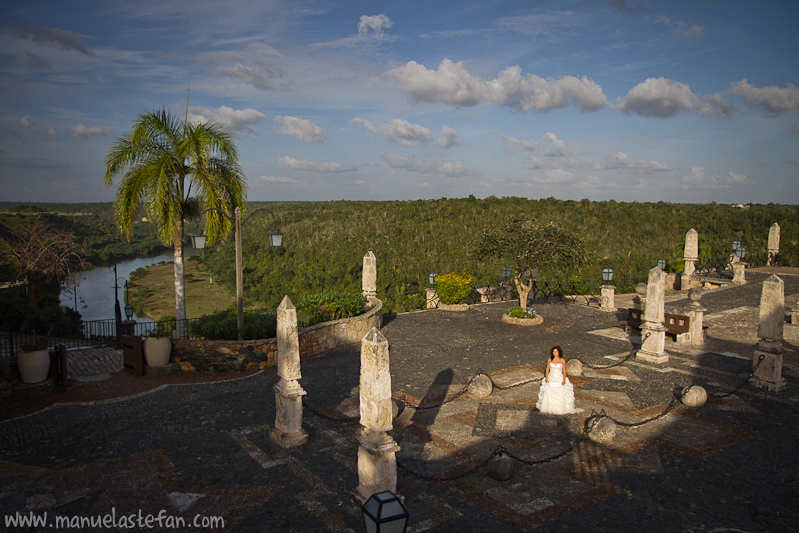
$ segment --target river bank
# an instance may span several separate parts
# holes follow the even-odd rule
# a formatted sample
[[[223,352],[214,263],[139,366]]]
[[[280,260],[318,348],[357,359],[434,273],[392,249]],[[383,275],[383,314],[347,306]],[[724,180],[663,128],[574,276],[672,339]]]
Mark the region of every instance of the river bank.
[[[173,263],[171,261],[139,269],[131,273],[131,281],[129,288],[128,300],[138,315],[142,314],[155,321],[175,316],[175,308]],[[194,261],[186,260],[184,269],[187,317],[194,318],[228,308],[235,305],[235,296],[223,286],[211,279],[207,271]]]

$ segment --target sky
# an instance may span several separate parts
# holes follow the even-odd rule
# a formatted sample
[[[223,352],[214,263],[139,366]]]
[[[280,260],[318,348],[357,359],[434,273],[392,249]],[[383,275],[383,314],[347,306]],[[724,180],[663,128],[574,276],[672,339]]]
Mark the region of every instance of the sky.
[[[654,202],[799,204],[799,2],[735,0],[422,1],[342,0],[102,0],[4,0],[0,28],[0,201],[77,202],[113,201],[116,187],[103,187],[104,156],[116,138],[129,130],[139,114],[164,108],[182,117],[195,121],[215,121],[234,134],[251,201],[395,200],[497,196]]]

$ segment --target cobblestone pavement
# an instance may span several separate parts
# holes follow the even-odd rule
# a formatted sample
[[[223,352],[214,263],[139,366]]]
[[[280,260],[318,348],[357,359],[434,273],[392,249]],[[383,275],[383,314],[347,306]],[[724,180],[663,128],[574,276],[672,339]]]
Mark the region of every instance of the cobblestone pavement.
[[[410,513],[409,531],[794,531],[799,519],[799,469],[797,411],[799,404],[799,357],[795,325],[786,325],[785,362],[786,391],[774,395],[742,385],[750,371],[760,283],[768,273],[748,273],[749,284],[707,292],[701,301],[708,309],[707,343],[700,350],[667,343],[669,362],[660,366],[624,358],[635,346],[618,325],[619,314],[574,304],[536,303],[545,323],[531,328],[503,324],[499,319],[507,303],[476,306],[463,314],[435,310],[387,316],[382,331],[390,343],[393,396],[401,407],[392,435],[399,445],[398,489]],[[207,526],[214,517],[223,517],[225,531],[363,531],[360,510],[350,502],[350,491],[357,486],[357,458],[359,345],[348,345],[303,362],[301,383],[306,391],[304,421],[310,437],[307,445],[286,451],[270,442],[269,428],[275,417],[275,369],[229,381],[162,386],[132,395],[129,383],[150,383],[152,376],[122,379],[118,373],[102,384],[125,383],[127,397],[57,404],[44,411],[0,423],[0,507],[5,515],[18,511],[67,517],[151,515],[185,519],[186,528],[132,527],[130,531],[220,531]],[[544,416],[533,408],[547,351],[559,343],[568,358],[578,358],[586,365],[583,375],[573,378],[578,414],[564,417]],[[581,437],[586,418],[602,411],[621,423],[642,425],[619,426],[614,441],[603,446]],[[516,458],[514,475],[507,481],[493,480],[481,466],[500,447]],[[675,389],[700,383],[712,396],[704,407],[691,409],[672,403]],[[468,380],[481,369],[496,384],[493,394],[480,400],[461,393]],[[787,295],[799,294],[799,275],[783,272]]]

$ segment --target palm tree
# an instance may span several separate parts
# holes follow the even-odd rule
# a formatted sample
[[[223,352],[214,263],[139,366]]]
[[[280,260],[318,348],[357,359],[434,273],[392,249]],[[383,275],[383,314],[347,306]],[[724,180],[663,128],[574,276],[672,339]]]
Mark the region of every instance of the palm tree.
[[[238,153],[231,135],[215,123],[190,124],[163,109],[139,115],[130,131],[118,137],[106,155],[104,184],[110,188],[114,177],[122,174],[117,190],[114,205],[116,222],[121,232],[130,240],[137,211],[142,204],[149,218],[157,224],[159,237],[164,244],[174,246],[174,276],[177,330],[177,337],[187,337],[183,254],[184,220],[198,215],[202,209],[215,208],[231,216],[235,207],[243,207],[246,197],[246,181],[238,163]],[[212,210],[208,212],[204,229],[210,244],[229,233],[231,224],[222,213]]]

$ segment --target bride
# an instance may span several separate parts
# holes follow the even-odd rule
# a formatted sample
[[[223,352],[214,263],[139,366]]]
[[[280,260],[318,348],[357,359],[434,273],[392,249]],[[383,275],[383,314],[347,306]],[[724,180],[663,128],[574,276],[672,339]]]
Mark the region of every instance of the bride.
[[[559,415],[576,413],[573,386],[565,374],[566,361],[562,356],[562,350],[558,345],[552,348],[550,357],[547,362],[544,380],[541,384],[536,406],[542,413]]]

